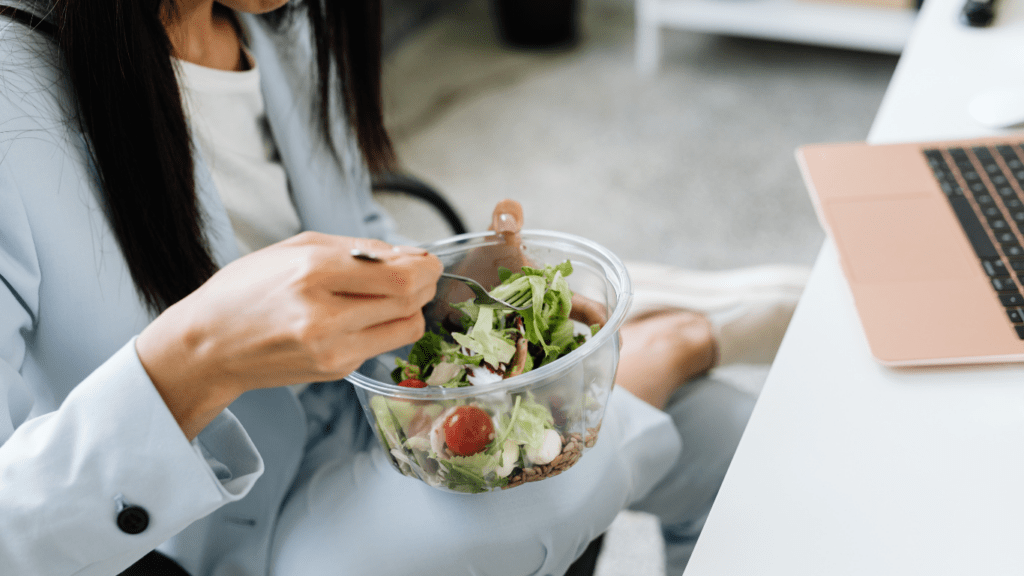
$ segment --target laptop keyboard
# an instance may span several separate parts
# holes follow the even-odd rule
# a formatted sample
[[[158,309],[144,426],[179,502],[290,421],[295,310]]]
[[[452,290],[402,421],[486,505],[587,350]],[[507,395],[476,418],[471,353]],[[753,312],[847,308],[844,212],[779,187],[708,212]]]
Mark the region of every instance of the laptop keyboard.
[[[1024,297],[1021,292],[1024,281],[1024,249],[1019,241],[1024,235],[1024,203],[1021,193],[1024,188],[1024,153],[1020,143],[966,148],[924,149],[926,159],[960,223],[1007,315],[1019,338],[1024,339]]]

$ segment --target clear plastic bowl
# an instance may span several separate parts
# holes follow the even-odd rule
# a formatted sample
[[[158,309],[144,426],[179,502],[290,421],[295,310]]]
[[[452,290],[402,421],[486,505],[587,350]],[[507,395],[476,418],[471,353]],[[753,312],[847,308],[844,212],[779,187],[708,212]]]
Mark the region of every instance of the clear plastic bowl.
[[[395,470],[446,491],[474,493],[514,487],[556,475],[575,464],[596,442],[618,362],[619,344],[618,333],[631,299],[630,282],[624,265],[614,254],[594,242],[572,235],[546,231],[524,231],[521,235],[524,254],[530,264],[539,267],[571,261],[574,271],[567,279],[573,294],[589,299],[606,319],[602,327],[578,348],[562,358],[531,371],[484,386],[407,388],[396,385],[391,377],[397,358],[407,358],[410,346],[372,358],[347,378],[354,384],[361,404]],[[563,450],[548,463],[535,462],[523,447],[498,459],[493,470],[462,466],[463,462],[441,448],[430,433],[454,407],[470,404],[484,409],[496,426],[515,411],[518,402],[521,408],[543,406],[549,412]],[[470,250],[503,245],[504,239],[490,232],[459,235],[424,247],[440,258],[446,270],[455,271]],[[439,287],[435,301],[447,292]],[[468,273],[480,281],[483,274]],[[551,454],[545,456],[536,456],[541,462]]]

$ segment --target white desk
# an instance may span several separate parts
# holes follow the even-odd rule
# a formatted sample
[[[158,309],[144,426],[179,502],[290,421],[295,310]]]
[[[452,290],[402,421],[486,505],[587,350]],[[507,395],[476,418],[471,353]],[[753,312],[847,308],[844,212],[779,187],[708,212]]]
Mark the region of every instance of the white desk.
[[[686,576],[981,575],[1024,574],[1024,365],[892,370],[872,360],[832,243],[826,242],[688,569]],[[977,125],[966,113],[968,101],[978,90],[1003,85],[1024,85],[1024,0],[1004,0],[993,29],[968,29],[956,23],[962,0],[927,0],[868,138],[875,143],[988,135],[994,133]]]
[[[651,74],[658,69],[661,59],[661,29],[673,28],[710,33],[753,37],[897,54],[903,49],[915,20],[916,10],[857,5],[848,3],[796,0],[636,0],[636,59],[638,70]]]

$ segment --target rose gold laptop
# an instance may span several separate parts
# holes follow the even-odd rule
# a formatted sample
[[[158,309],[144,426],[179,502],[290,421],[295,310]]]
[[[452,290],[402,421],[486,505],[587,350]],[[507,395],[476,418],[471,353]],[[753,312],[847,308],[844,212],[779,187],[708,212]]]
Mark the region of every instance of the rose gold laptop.
[[[1024,163],[1024,134],[1017,139],[1010,138],[885,145],[858,143],[808,145],[797,150],[797,159],[824,228],[834,241],[873,355],[887,366],[1024,361]]]

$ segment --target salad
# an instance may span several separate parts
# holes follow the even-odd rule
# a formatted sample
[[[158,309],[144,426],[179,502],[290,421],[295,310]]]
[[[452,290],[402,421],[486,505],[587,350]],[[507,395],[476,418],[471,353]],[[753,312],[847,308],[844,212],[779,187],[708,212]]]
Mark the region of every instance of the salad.
[[[461,492],[482,492],[496,487],[507,488],[559,474],[580,459],[583,449],[596,442],[597,428],[589,428],[586,436],[568,430],[567,422],[577,418],[558,396],[539,398],[529,391],[488,394],[483,390],[469,402],[447,406],[437,402],[374,396],[370,402],[380,437],[398,470],[434,485]],[[565,278],[573,272],[570,261],[542,268],[523,267],[522,272],[500,271],[501,283],[489,292],[497,298],[507,301],[521,297],[532,300],[532,307],[521,311],[470,301],[451,303],[461,314],[461,329],[428,333],[412,346],[407,358],[398,358],[391,376],[397,385],[410,388],[475,386],[483,388],[548,364],[574,351],[601,328],[598,324],[587,326],[570,318],[573,294]]]

